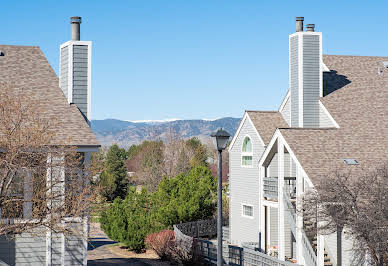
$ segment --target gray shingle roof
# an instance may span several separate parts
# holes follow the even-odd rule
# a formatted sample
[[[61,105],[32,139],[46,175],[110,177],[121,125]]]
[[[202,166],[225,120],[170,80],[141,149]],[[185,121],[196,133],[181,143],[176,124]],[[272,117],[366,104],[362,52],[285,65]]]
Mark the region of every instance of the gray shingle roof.
[[[7,84],[16,88],[22,88],[34,99],[42,105],[42,113],[49,115],[54,114],[58,123],[55,129],[56,135],[51,144],[64,144],[82,146],[99,146],[98,142],[79,110],[75,105],[69,105],[58,84],[58,78],[38,46],[22,46],[0,45],[0,49],[5,55],[0,57],[0,83]]]
[[[265,144],[266,145],[269,143],[276,129],[277,128],[284,127],[288,127],[288,125],[284,119],[283,118],[280,112],[274,111],[245,111],[247,112],[255,127],[259,133]]]
[[[323,59],[325,64],[332,72],[325,76],[325,85],[331,93],[321,99],[322,102],[339,125],[339,129],[281,129],[281,132],[312,181],[322,178],[335,169],[341,170],[350,169],[354,171],[376,167],[388,161],[388,139],[387,135],[388,123],[388,70],[383,67],[383,61],[388,61],[388,57],[350,56],[329,55],[324,55]],[[357,166],[349,166],[344,163],[343,158],[354,158],[361,164]]]

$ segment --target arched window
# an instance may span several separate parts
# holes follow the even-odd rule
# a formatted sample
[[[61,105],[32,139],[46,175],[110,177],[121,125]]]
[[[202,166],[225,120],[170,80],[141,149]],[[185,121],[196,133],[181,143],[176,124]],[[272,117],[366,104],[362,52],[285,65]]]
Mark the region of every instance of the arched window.
[[[250,139],[247,135],[244,140],[243,142],[242,149],[242,165],[245,166],[252,166],[252,159],[253,155],[252,150],[252,144]]]

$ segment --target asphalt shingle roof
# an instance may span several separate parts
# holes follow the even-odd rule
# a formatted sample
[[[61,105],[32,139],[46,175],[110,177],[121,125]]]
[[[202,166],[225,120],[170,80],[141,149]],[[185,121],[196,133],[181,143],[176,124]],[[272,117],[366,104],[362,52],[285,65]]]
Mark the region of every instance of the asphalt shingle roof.
[[[268,144],[276,129],[280,127],[280,131],[304,169],[312,181],[323,178],[335,170],[345,170],[350,169],[355,172],[365,169],[372,169],[388,161],[388,70],[384,67],[383,62],[388,62],[388,57],[327,55],[323,55],[323,61],[330,71],[324,73],[324,96],[320,100],[341,128],[318,128],[314,129],[304,128],[290,128],[284,120],[279,112],[247,111],[256,128],[266,144]],[[347,158],[357,159],[359,165],[346,165],[343,160]]]
[[[246,111],[248,114],[255,127],[259,133],[265,144],[266,145],[269,143],[276,129],[277,128],[284,127],[288,127],[287,123],[284,119],[280,112],[274,111]]]
[[[64,144],[82,146],[99,146],[98,142],[84,118],[76,106],[68,103],[59,86],[58,78],[38,46],[22,46],[0,45],[0,49],[5,55],[0,57],[0,82],[16,88],[22,88],[31,97],[41,104],[43,115],[55,115],[57,122],[55,130],[56,134],[51,144]]]
[[[296,129],[286,128],[280,130],[306,172],[312,181],[323,178],[335,169],[342,170],[350,169],[354,171],[365,169],[372,169],[388,161],[388,139],[387,135],[388,125],[388,70],[384,68],[383,62],[388,61],[388,57],[350,56],[330,55],[324,55],[323,59],[326,66],[331,70],[324,75],[325,89],[331,93],[321,99],[322,102],[339,125],[339,129]],[[361,164],[350,166],[345,164],[343,159],[352,158],[357,160]]]

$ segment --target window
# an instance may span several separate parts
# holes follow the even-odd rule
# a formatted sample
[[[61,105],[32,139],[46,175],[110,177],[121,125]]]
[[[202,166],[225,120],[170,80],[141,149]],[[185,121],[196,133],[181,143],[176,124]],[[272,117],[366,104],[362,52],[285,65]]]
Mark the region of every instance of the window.
[[[242,216],[246,217],[253,218],[253,206],[251,205],[247,205],[243,204],[242,206],[243,208],[242,212]]]
[[[247,135],[244,140],[243,142],[242,149],[242,166],[252,166],[252,159],[253,155],[252,150],[252,144],[250,139]]]

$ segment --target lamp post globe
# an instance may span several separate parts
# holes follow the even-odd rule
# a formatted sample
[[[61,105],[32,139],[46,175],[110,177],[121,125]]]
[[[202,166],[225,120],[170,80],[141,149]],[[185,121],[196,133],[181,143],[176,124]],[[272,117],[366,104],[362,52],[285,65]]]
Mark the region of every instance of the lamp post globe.
[[[222,250],[222,151],[226,148],[230,135],[228,132],[221,128],[211,135],[213,139],[215,146],[218,152],[218,165],[217,200],[217,266],[223,265]]]

